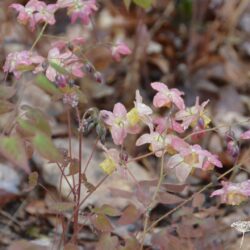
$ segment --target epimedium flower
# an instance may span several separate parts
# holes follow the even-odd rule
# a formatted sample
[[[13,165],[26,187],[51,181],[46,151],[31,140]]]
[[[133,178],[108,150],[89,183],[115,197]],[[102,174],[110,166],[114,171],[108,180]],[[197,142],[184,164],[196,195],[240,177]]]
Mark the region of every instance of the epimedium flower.
[[[3,67],[4,72],[9,72],[13,73],[16,78],[20,78],[21,74],[26,71],[33,70],[40,64],[44,61],[44,58],[41,56],[33,52],[24,50],[26,51],[17,52],[9,53],[7,57],[5,63]]]
[[[57,48],[61,51],[67,49],[71,51],[80,46],[84,44],[85,42],[85,38],[80,36],[78,37],[77,37],[70,41],[60,40],[62,41],[57,41],[52,44],[52,47],[56,47]]]
[[[83,64],[78,57],[71,52],[72,51],[68,51],[61,53],[61,51],[56,47],[51,49],[48,53],[48,57],[47,58],[48,62],[48,66],[45,70],[46,72],[46,76],[50,81],[55,82],[57,76],[61,74],[61,73],[57,71],[56,67],[53,65],[57,65],[60,67],[64,69],[67,74],[71,74],[74,77],[81,78],[85,75],[84,74],[82,69],[84,65]],[[37,72],[44,71],[43,65],[41,64],[39,68],[36,70]]]
[[[113,112],[112,112],[105,110],[100,111],[100,113],[101,117],[105,124],[109,127],[111,134],[113,140],[116,145],[122,145],[127,135],[127,111],[123,104],[119,103],[118,103],[114,105]]]
[[[150,144],[149,149],[151,150],[149,151],[155,152],[155,156],[160,157],[161,157],[166,150],[170,149],[172,141],[175,136],[171,135],[162,134],[158,132],[154,131],[149,132],[151,133],[147,133],[142,135],[138,138],[136,142],[136,146],[140,146],[144,144]]]
[[[122,56],[126,56],[131,54],[132,53],[128,46],[124,43],[123,42],[119,42],[113,46],[111,50],[112,57],[115,61],[119,62],[121,60]]]
[[[82,22],[82,23],[86,25],[90,23],[90,19],[91,17],[98,9],[96,2],[96,0],[58,0],[57,4],[62,8],[67,8],[68,12],[67,10],[68,15],[71,17],[71,23],[75,23],[79,18]]]
[[[247,200],[250,195],[250,180],[245,181],[240,183],[235,183],[223,181],[221,182],[222,186],[222,188],[215,191],[211,194],[211,197],[216,196],[220,196],[221,198],[221,202],[224,203],[231,205],[238,205]]]
[[[120,159],[118,150],[114,149],[115,148],[108,149],[102,145],[102,147],[104,151],[106,156],[104,160],[99,164],[99,166],[105,173],[109,175],[113,173],[117,169],[120,164]]]
[[[143,122],[148,125],[149,125],[152,123],[151,118],[150,116],[153,112],[151,108],[145,104],[144,104],[141,96],[139,90],[136,90],[136,99],[134,103],[134,108],[131,109],[127,114],[127,119],[130,126],[133,127],[137,125],[141,122]]]
[[[153,105],[158,108],[166,106],[167,107],[171,107],[173,103],[179,110],[181,110],[185,109],[185,105],[183,100],[181,96],[185,94],[184,93],[175,88],[169,89],[164,83],[158,82],[154,82],[150,84],[152,88],[158,91],[158,92],[154,97],[153,101]]]
[[[212,170],[215,166],[221,168],[222,164],[217,157],[217,156],[212,154],[208,151],[203,149],[198,145],[190,145],[186,143],[186,142],[179,138],[175,138],[172,143],[173,148],[177,151],[178,151],[178,153],[170,157],[167,164],[167,168],[174,169],[176,177],[180,182],[184,182],[189,175],[194,169],[198,168],[205,171],[208,170]]]
[[[28,24],[31,31],[35,31],[35,27],[38,23],[45,22],[51,25],[55,24],[55,19],[54,14],[57,9],[58,9],[58,5],[56,4],[52,4],[46,5],[44,2],[36,0],[31,0],[24,6],[20,4],[11,4],[10,7],[14,9],[19,13],[18,16],[18,21],[22,24],[26,25]]]
[[[153,122],[156,126],[156,131],[160,133],[163,133],[165,131],[174,131],[178,133],[183,133],[184,131],[184,130],[181,124],[175,121],[172,117],[168,116],[166,117],[157,117],[153,119]]]
[[[198,127],[203,129],[207,128],[209,124],[211,121],[209,117],[205,114],[205,106],[208,104],[209,100],[208,100],[204,102],[200,105],[199,102],[199,97],[197,97],[196,100],[196,102],[194,106],[185,108],[186,109],[181,110],[176,113],[175,118],[177,120],[182,121],[183,126],[185,130],[190,126],[193,128]]]

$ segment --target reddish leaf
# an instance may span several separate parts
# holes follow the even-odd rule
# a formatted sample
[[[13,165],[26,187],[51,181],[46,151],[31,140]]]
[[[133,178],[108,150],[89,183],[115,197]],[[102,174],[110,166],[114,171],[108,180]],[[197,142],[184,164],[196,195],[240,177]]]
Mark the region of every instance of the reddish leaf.
[[[185,184],[165,184],[161,185],[168,191],[170,192],[174,192],[178,193],[182,192],[187,185]]]
[[[128,199],[132,197],[133,195],[133,193],[131,192],[120,189],[114,188],[110,188],[111,195],[115,197],[117,197],[117,196],[122,198],[126,198]]]
[[[0,100],[0,115],[6,113],[10,112],[11,111],[15,108],[15,105],[14,104],[9,102],[5,100]]]
[[[14,200],[18,197],[18,195],[11,193],[3,189],[0,189],[0,207],[1,207]]]
[[[69,176],[77,174],[79,171],[79,160],[74,158],[74,159],[71,160],[69,167],[69,174],[68,174]]]
[[[134,237],[132,237],[125,240],[125,246],[122,246],[118,249],[121,250],[140,250],[140,245],[136,238]]]
[[[102,214],[107,215],[112,217],[113,216],[118,216],[122,213],[119,210],[109,205],[103,204],[105,205],[101,205],[103,206],[99,208],[94,208],[93,211],[94,212],[98,214]]]
[[[174,204],[179,203],[183,201],[183,199],[175,195],[165,192],[159,192],[157,197],[157,201],[160,203],[165,204]]]
[[[29,172],[30,170],[28,164],[27,156],[26,153],[23,142],[22,141],[18,136],[14,135],[15,136],[8,136],[10,137],[4,136],[0,137],[0,154],[4,157],[10,161],[18,167],[22,168],[24,171]]]
[[[78,246],[72,243],[68,243],[64,246],[64,250],[79,250]]]
[[[179,236],[183,238],[201,238],[204,234],[202,229],[200,228],[193,228],[192,224],[190,227],[190,225],[186,225],[180,224],[182,225],[178,225],[177,230]]]
[[[192,202],[192,206],[195,208],[196,207],[200,208],[204,203],[205,202],[205,198],[204,194],[198,193],[196,194],[195,194]]]
[[[105,232],[110,232],[114,229],[113,228],[110,222],[106,216],[102,214],[96,214],[91,217],[91,222],[93,223],[94,227],[100,231]]]
[[[125,225],[132,224],[139,218],[141,214],[137,208],[132,204],[130,204],[123,212],[121,217],[118,222],[121,225]]]
[[[12,243],[11,244],[8,248],[8,250],[46,250],[49,248],[47,247],[35,244],[25,240],[19,240],[17,241],[16,241]]]

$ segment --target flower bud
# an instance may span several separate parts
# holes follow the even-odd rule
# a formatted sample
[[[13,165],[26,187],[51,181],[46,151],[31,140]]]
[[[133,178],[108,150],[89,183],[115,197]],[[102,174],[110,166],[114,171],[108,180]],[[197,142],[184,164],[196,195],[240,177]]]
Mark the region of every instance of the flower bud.
[[[65,77],[62,75],[57,75],[55,79],[55,81],[56,85],[60,88],[63,88],[67,86],[67,82]]]
[[[234,159],[238,157],[240,149],[239,148],[238,143],[234,140],[232,140],[228,142],[227,145],[227,150],[228,154],[230,154]]]
[[[91,74],[95,71],[94,66],[90,63],[86,63],[85,66],[86,71]]]
[[[105,83],[104,82],[104,80],[102,74],[98,71],[96,71],[94,75],[94,77],[96,81],[97,82],[101,84]]]
[[[96,127],[96,132],[102,144],[105,144],[105,142],[107,131],[103,123],[99,122]]]

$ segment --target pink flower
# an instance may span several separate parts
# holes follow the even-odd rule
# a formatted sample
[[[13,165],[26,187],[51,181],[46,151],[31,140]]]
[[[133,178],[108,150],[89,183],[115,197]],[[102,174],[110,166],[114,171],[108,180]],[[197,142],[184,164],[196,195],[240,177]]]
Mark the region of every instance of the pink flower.
[[[222,181],[221,183],[223,187],[222,188],[215,191],[211,194],[211,197],[216,196],[221,196],[221,201],[222,203],[226,203],[230,205],[238,205],[247,200],[250,195],[250,180],[245,181],[240,183],[234,183]]]
[[[166,151],[168,146],[170,146],[174,137],[173,135],[169,135],[161,134],[160,133],[151,131],[152,132],[144,134],[138,138],[136,142],[136,146],[141,146],[141,145],[149,143],[150,145],[149,149],[153,152],[155,152],[155,154],[157,157],[161,157],[164,152],[165,151]]]
[[[28,51],[22,51],[20,52],[16,52],[10,53],[7,57],[6,61],[3,68],[4,72],[12,72],[16,78],[20,78],[21,74],[26,71],[31,70],[33,70],[36,66],[44,61],[44,58],[40,56],[35,53]]]
[[[53,43],[52,46],[57,48],[61,51],[65,49],[69,49],[70,45],[71,46],[75,47],[83,45],[85,43],[85,39],[82,37],[77,37],[75,38],[71,41],[70,42],[66,41],[58,41]]]
[[[55,64],[65,69],[65,71],[73,76],[78,78],[82,78],[84,75],[82,68],[83,68],[83,64],[77,56],[75,55],[70,51],[68,51],[63,53],[62,54],[58,48],[53,48],[49,51],[48,56],[48,60],[49,64],[46,70],[46,76],[50,81],[55,82],[57,76],[61,75],[60,74],[53,65],[54,64]],[[42,65],[35,71],[39,72],[44,70],[42,66]]]
[[[127,119],[126,117],[127,113],[126,109],[123,104],[119,103],[115,104],[113,112],[113,113],[109,111],[104,110],[100,111],[101,116],[104,121],[109,127],[113,140],[116,145],[122,145],[127,135]]]
[[[34,31],[36,24],[40,23],[41,22],[46,22],[52,25],[55,24],[55,20],[54,15],[55,11],[59,8],[57,4],[52,4],[46,5],[44,2],[36,0],[31,0],[24,6],[20,4],[13,4],[9,6],[19,12],[18,17],[18,21],[23,24],[26,25],[28,24],[31,31]]]
[[[131,51],[125,43],[119,42],[121,43],[118,43],[112,47],[112,57],[115,61],[119,62],[120,61],[122,56],[126,56],[131,54],[132,53]]]
[[[246,140],[250,139],[250,130],[247,131],[241,134],[240,139]]]
[[[184,131],[183,127],[171,117],[158,117],[154,119],[153,123],[156,124],[156,131],[160,133],[162,133],[168,131],[174,131],[178,133],[183,133]]]
[[[204,170],[204,171],[213,169],[214,166],[222,168],[222,163],[218,160],[217,156],[212,154],[206,150],[202,149],[199,145],[194,145],[192,146],[188,144],[181,139],[179,138],[175,138],[172,143],[173,148],[177,150],[179,153],[171,157],[170,158],[167,164],[167,168],[174,169],[175,171],[176,176],[179,181],[184,182],[193,169],[198,168]]]
[[[127,119],[129,124],[132,128],[139,124],[141,122],[145,123],[146,125],[151,126],[152,123],[150,115],[152,114],[152,109],[148,106],[144,104],[141,96],[139,90],[136,90],[136,99],[134,103],[134,108],[131,109],[127,114]],[[137,128],[136,131],[138,130]]]
[[[35,15],[36,23],[46,22],[51,25],[54,25],[56,21],[54,15],[55,13],[58,9],[58,5],[56,4],[51,4],[47,5],[43,2],[41,2],[39,6],[37,8]]]
[[[185,109],[185,105],[183,100],[181,96],[185,93],[181,92],[177,89],[173,88],[174,89],[169,89],[164,83],[158,82],[154,82],[152,83],[151,84],[152,88],[158,91],[158,93],[154,96],[153,103],[155,107],[159,108],[164,106],[169,107],[173,104],[172,103],[176,105],[177,108],[181,110]]]
[[[211,121],[209,117],[205,114],[205,107],[209,101],[203,102],[200,106],[199,102],[199,98],[197,96],[195,106],[189,108],[189,107],[176,113],[176,117],[175,115],[176,120],[179,120],[183,122],[183,126],[185,130],[191,125],[191,127],[201,126],[204,128],[206,128]]]
[[[89,24],[91,16],[94,15],[92,14],[98,10],[96,3],[96,0],[58,0],[58,4],[60,7],[61,8],[67,8],[68,10],[68,15],[71,16],[71,23],[75,23],[78,18],[81,20],[83,24]]]

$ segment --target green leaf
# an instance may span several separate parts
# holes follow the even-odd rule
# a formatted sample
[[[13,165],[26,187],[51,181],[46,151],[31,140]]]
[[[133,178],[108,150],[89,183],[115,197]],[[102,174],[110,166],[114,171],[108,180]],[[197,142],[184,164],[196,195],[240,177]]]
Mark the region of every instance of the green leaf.
[[[63,212],[72,211],[74,207],[74,203],[72,202],[56,202],[52,204],[51,204],[49,208],[54,211],[61,213]]]
[[[55,70],[61,74],[68,75],[69,73],[67,70],[55,62],[51,61],[49,63],[51,67],[55,69]]]
[[[149,6],[150,8],[152,4],[152,0],[133,0],[134,3],[139,6],[145,9],[149,8]]]
[[[40,74],[36,77],[36,81],[35,82],[37,86],[47,93],[54,96],[58,96],[62,95],[62,94],[59,88],[56,87],[53,83],[54,82],[49,81],[45,75],[44,74]]]
[[[113,228],[110,222],[106,216],[102,214],[96,214],[91,217],[91,222],[93,223],[94,227],[100,231],[105,232],[110,232],[114,229]]]
[[[99,208],[95,208],[94,207],[93,212],[100,214],[104,214],[112,217],[113,216],[117,216],[121,215],[121,212],[117,209],[109,205],[105,204],[103,205],[101,205],[103,206]]]
[[[132,0],[123,0],[123,1],[125,5],[127,10],[129,10]]]
[[[15,136],[4,136],[0,137],[0,154],[8,160],[17,166],[21,168],[28,173],[30,170],[29,171],[28,161],[24,145],[22,141],[18,136],[14,135]]]
[[[7,113],[11,111],[15,108],[15,105],[5,100],[0,100],[0,115],[6,113]]]
[[[18,132],[21,136],[30,137],[35,135],[35,132],[38,130],[27,120],[25,120],[21,118],[17,120],[17,124],[16,128]]]
[[[48,121],[46,116],[43,112],[38,109],[35,109],[31,107],[27,106],[25,108],[26,110],[26,114],[25,112],[26,117],[24,119],[22,118],[18,119],[17,123],[18,125],[17,129],[18,129],[19,132],[25,136],[34,136],[36,132],[40,132],[44,133],[49,136],[51,136],[51,129]]]
[[[45,158],[51,161],[52,162],[59,162],[63,160],[63,157],[55,146],[50,138],[46,135],[42,133],[37,133],[33,139],[32,138],[32,143],[35,149]]]
[[[122,216],[121,217],[118,222],[121,225],[125,225],[132,224],[139,218],[141,214],[137,208],[132,204],[130,204],[123,212]]]
[[[8,86],[6,86],[2,85],[1,87],[0,85],[0,99],[4,99],[5,100],[9,99],[15,95],[16,91],[16,89],[12,87]]]

